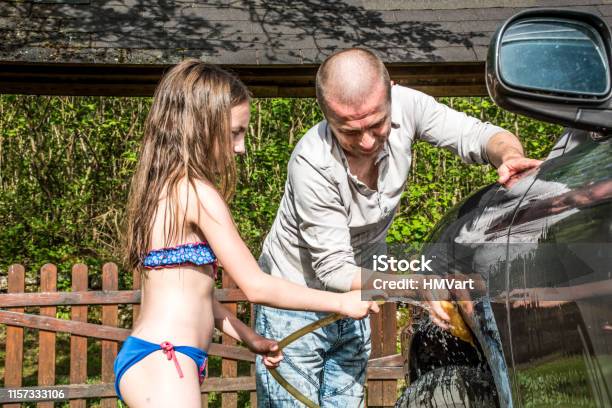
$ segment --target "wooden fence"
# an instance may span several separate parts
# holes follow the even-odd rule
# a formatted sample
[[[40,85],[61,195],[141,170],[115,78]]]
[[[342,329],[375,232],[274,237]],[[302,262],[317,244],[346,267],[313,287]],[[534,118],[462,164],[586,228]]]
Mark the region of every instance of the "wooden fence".
[[[48,263],[40,269],[40,292],[25,292],[25,271],[22,265],[10,265],[8,272],[8,293],[0,294],[0,324],[6,325],[6,352],[4,376],[4,388],[0,388],[0,403],[5,407],[20,407],[19,403],[10,403],[9,389],[28,390],[28,397],[21,401],[37,401],[37,407],[53,407],[53,401],[36,398],[35,390],[64,390],[72,408],[85,408],[87,399],[100,398],[102,408],[117,407],[117,401],[113,384],[114,378],[113,365],[120,343],[129,335],[130,329],[119,327],[119,304],[131,304],[133,321],[138,317],[140,298],[140,274],[133,274],[133,290],[118,290],[118,267],[112,263],[106,263],[102,271],[102,290],[88,290],[88,266],[76,263],[72,269],[72,284],[70,292],[57,291],[57,267]],[[381,314],[372,317],[372,356],[368,367],[367,406],[391,406],[395,403],[397,392],[397,379],[403,378],[403,358],[396,354],[396,311],[394,303],[383,306]],[[245,348],[236,346],[235,341],[224,334],[221,343],[213,343],[207,351],[212,356],[221,356],[221,375],[208,377],[201,386],[203,407],[208,405],[208,392],[220,392],[222,408],[238,407],[238,391],[249,392],[251,406],[256,407],[254,367],[255,356]],[[38,386],[22,387],[24,360],[24,328],[38,329]],[[70,333],[69,385],[56,385],[56,332]],[[238,302],[246,302],[246,298],[228,276],[222,276],[222,288],[215,291],[216,298],[236,314]],[[101,341],[101,383],[88,383],[87,371],[88,337]],[[88,307],[101,304],[101,324],[87,323]],[[238,376],[238,361],[245,361],[251,364],[250,376]],[[56,306],[70,306],[70,320],[56,317]],[[40,306],[39,314],[25,313],[25,307]]]

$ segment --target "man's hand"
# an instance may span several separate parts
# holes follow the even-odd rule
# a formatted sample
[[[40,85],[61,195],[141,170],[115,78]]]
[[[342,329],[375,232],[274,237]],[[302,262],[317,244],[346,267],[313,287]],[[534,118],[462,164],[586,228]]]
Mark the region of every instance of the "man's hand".
[[[277,368],[283,359],[282,351],[278,348],[278,342],[258,335],[256,335],[244,343],[248,349],[254,353],[262,356],[262,361],[267,368]]]
[[[474,304],[486,294],[487,290],[487,286],[485,281],[480,274],[474,274],[465,275],[463,274],[447,275],[448,279],[455,279],[459,281],[472,281],[472,289],[452,289],[447,301],[443,303],[440,297],[430,296],[428,300],[424,303],[429,307],[430,320],[443,329],[453,331],[453,318],[444,307],[444,303],[448,304],[452,302],[461,310],[465,316],[472,316],[474,312]]]
[[[521,176],[523,174],[529,170],[537,168],[541,165],[542,161],[523,157],[514,157],[503,162],[497,169],[499,175],[498,182],[508,188],[510,188]]]
[[[445,330],[450,330],[450,323],[451,319],[447,312],[446,312],[442,306],[441,301],[430,301],[432,300],[424,302],[429,308],[429,314],[431,319],[436,325]]]
[[[487,155],[491,164],[497,167],[499,177],[498,182],[508,188],[509,188],[523,175],[529,170],[537,168],[543,161],[533,159],[525,158],[522,145],[516,136],[509,132],[504,131],[495,134],[489,141],[486,147]]]

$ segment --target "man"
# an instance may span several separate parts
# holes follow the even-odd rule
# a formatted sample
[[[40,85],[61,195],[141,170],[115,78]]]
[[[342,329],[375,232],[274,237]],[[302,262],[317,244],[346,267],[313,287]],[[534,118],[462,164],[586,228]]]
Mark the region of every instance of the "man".
[[[372,52],[362,49],[349,49],[335,54],[326,59],[318,70],[316,81],[317,99],[326,119],[310,129],[297,145],[290,159],[285,190],[274,224],[264,243],[260,263],[264,271],[310,287],[342,292],[361,288],[361,268],[377,243],[383,243],[406,184],[411,162],[411,145],[417,138],[452,151],[468,163],[490,163],[499,169],[499,183],[505,183],[522,171],[538,166],[540,162],[525,158],[521,144],[515,136],[503,129],[467,116],[436,102],[433,98],[412,89],[391,84],[389,75],[381,60]],[[279,370],[284,377],[312,400],[324,407],[363,407],[365,374],[370,351],[370,320],[343,319],[295,342],[284,350],[285,359]],[[280,310],[258,306],[256,319],[257,331],[266,337],[280,339],[297,329],[321,318],[324,314]],[[301,406],[269,374],[258,359],[257,366],[258,406],[267,407]],[[432,318],[444,326],[450,317],[434,302]]]

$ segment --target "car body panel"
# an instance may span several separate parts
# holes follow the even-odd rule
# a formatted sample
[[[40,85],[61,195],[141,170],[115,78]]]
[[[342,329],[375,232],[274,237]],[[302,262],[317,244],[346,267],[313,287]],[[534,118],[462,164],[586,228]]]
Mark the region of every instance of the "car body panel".
[[[509,189],[496,184],[485,187],[468,198],[444,217],[432,234],[426,256],[449,262],[445,267],[448,272],[480,277],[486,283],[486,295],[473,299],[474,313],[469,314],[462,310],[462,314],[477,340],[479,351],[486,359],[498,392],[500,406],[531,405],[546,401],[546,392],[538,388],[534,377],[552,367],[549,381],[563,382],[563,372],[556,372],[554,367],[568,367],[570,386],[556,396],[559,402],[604,406],[612,404],[609,391],[612,385],[612,329],[612,293],[605,292],[611,284],[612,200],[612,140],[597,141],[574,135],[580,142],[555,157],[548,160],[536,171],[528,173]],[[577,301],[572,301],[567,291],[589,288],[593,284],[599,285],[599,291],[592,296],[590,292]],[[532,296],[545,296],[547,288],[569,288],[549,301],[542,301]],[[419,365],[415,356],[412,365]]]

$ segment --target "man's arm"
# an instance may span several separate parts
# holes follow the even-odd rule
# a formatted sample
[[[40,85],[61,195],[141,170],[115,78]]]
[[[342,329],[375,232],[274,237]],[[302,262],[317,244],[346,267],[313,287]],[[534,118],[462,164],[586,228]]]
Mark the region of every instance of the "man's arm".
[[[497,168],[499,176],[498,182],[509,188],[520,173],[539,166],[542,161],[525,158],[522,145],[516,136],[504,129],[454,110],[443,104],[439,103],[432,97],[413,90],[412,93],[406,93],[402,94],[406,99],[404,103],[409,109],[413,109],[417,137],[439,147],[447,148],[459,156],[465,163],[489,163]]]

